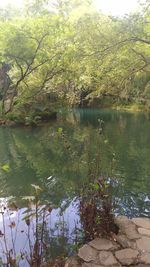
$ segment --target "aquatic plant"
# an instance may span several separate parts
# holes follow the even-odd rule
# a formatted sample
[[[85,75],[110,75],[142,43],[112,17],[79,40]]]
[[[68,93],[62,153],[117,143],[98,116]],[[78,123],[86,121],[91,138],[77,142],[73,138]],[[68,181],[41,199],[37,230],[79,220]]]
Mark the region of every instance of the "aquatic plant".
[[[118,233],[118,228],[115,224],[114,219],[114,210],[113,212],[114,205],[112,197],[112,193],[114,184],[114,175],[115,165],[116,161],[114,153],[110,152],[112,159],[109,168],[110,175],[107,177],[101,174],[101,160],[102,156],[101,151],[101,142],[109,146],[109,141],[105,138],[104,131],[104,121],[98,119],[99,126],[97,130],[96,129],[96,134],[100,136],[95,139],[98,140],[97,147],[95,155],[92,155],[92,161],[90,153],[87,148],[88,168],[89,168],[88,175],[88,183],[84,184],[83,185],[80,192],[80,203],[79,207],[81,222],[83,228],[84,234],[84,240],[88,241],[100,236],[110,236],[114,233]]]
[[[88,241],[93,239],[96,237],[105,236],[110,236],[114,233],[118,234],[118,227],[116,226],[114,222],[113,203],[111,195],[112,195],[112,191],[111,178],[99,177],[96,181],[86,187],[84,187],[84,192],[83,190],[80,202],[80,210],[81,222],[83,227],[84,233],[84,237],[85,241]]]
[[[19,267],[25,264],[25,266],[36,267],[42,266],[49,262],[49,266],[57,260],[59,262],[63,262],[63,259],[66,255],[64,250],[63,257],[54,260],[51,254],[51,247],[52,243],[58,243],[62,237],[61,246],[66,238],[67,232],[67,226],[65,226],[65,222],[60,220],[58,217],[59,222],[55,225],[55,229],[52,230],[49,221],[53,208],[52,204],[47,201],[43,204],[44,200],[41,200],[41,196],[42,188],[37,185],[31,184],[32,188],[33,196],[29,196],[23,197],[21,201],[23,201],[26,207],[20,210],[13,197],[1,200],[0,207],[0,213],[2,221],[2,229],[0,229],[0,237],[1,259],[1,266],[14,267]],[[56,232],[58,230],[56,238],[52,231]]]

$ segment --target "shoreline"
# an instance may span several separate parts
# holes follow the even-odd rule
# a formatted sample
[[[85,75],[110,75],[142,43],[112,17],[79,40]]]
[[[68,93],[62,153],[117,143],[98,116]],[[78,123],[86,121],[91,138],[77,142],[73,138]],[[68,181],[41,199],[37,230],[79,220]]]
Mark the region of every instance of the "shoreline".
[[[129,219],[125,216],[118,216],[115,218],[115,222],[119,229],[118,235],[112,234],[112,238],[96,238],[88,243],[82,246],[78,251],[77,256],[70,258],[66,261],[65,267],[106,267],[104,266],[111,267],[131,266],[138,267],[150,267],[150,218],[137,218]]]
[[[57,116],[55,111],[55,116],[50,117],[45,119],[36,120],[32,119],[30,121],[26,121],[24,118],[24,121],[20,121],[19,118],[14,120],[3,116],[4,117],[0,117],[0,126],[7,127],[35,127],[42,126],[42,125],[54,120],[57,120]],[[102,107],[94,106],[96,107],[91,106],[85,107],[76,107],[76,109],[89,109],[107,110],[118,111],[122,112],[135,113],[142,113],[149,114],[150,112],[150,110],[145,109],[140,107],[141,106],[133,105],[121,105],[115,106],[117,105],[111,105],[113,106]],[[68,110],[72,110],[75,108],[72,108]],[[35,119],[37,117],[39,117],[35,115]],[[28,116],[27,117],[28,119]]]

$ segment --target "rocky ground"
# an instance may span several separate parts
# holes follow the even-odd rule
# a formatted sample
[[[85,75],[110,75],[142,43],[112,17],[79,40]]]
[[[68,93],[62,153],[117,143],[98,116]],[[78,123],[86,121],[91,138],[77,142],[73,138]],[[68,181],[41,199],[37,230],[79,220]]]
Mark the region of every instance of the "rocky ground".
[[[129,266],[146,267],[150,267],[150,218],[135,218],[131,220],[124,216],[117,216],[115,221],[119,228],[119,232],[118,235],[113,235],[112,239],[97,238],[80,248],[78,252],[78,257],[74,257],[69,259],[66,263],[65,267],[110,267]]]

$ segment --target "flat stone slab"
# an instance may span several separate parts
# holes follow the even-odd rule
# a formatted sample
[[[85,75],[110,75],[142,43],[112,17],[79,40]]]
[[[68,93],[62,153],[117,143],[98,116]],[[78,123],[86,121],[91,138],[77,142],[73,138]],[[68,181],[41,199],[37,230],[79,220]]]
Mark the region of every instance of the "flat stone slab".
[[[81,267],[81,265],[78,260],[75,256],[71,256],[73,257],[69,257],[66,262],[64,267]]]
[[[136,240],[137,248],[139,251],[144,252],[150,252],[150,238],[145,236],[141,237],[140,239]]]
[[[119,228],[121,231],[123,227],[124,230],[124,224],[129,222],[129,220],[127,216],[118,216],[114,218],[115,222]]]
[[[137,265],[132,266],[135,267],[150,267],[150,264],[146,265],[148,264],[139,264]]]
[[[84,262],[77,261],[77,265],[69,265],[64,267],[125,267],[129,266],[132,267],[150,267],[150,218],[139,218],[129,219],[125,216],[119,216],[115,218],[115,222],[119,228],[119,231],[118,235],[112,235],[113,240],[108,239],[104,238],[97,238],[90,242],[86,245],[79,249],[78,255]]]
[[[125,216],[119,216],[115,218],[115,222],[119,228],[121,232],[122,233],[126,235],[128,239],[132,240],[140,238],[140,234],[137,232],[136,225],[129,219]]]
[[[114,250],[118,249],[118,247],[117,243],[116,243],[104,238],[97,238],[88,243],[89,245],[99,251],[100,250]]]
[[[93,263],[84,263],[83,262],[82,267],[103,267],[105,266],[95,264]]]
[[[150,264],[150,253],[144,253],[146,254],[142,254],[140,258],[140,261],[145,264]]]
[[[137,257],[139,253],[137,250],[132,250],[134,249],[126,248],[128,249],[123,249],[116,252],[115,253],[116,258],[118,259],[121,264],[126,265],[127,265],[127,266],[135,263],[136,265],[137,261]]]
[[[132,221],[138,226],[142,228],[149,229],[150,231],[150,219],[148,218],[133,218]]]
[[[143,228],[138,228],[138,232],[142,235],[150,237],[150,230]]]
[[[117,234],[115,238],[118,243],[123,247],[121,248],[129,248],[136,249],[136,243],[133,241],[128,239],[126,235],[124,234]]]
[[[78,254],[79,257],[86,262],[96,261],[97,259],[98,253],[95,249],[88,245],[85,245],[79,249]]]
[[[109,265],[113,266],[118,264],[117,260],[116,259],[112,253],[113,252],[107,251],[101,251],[99,254],[99,259],[101,264],[105,266],[111,266]]]

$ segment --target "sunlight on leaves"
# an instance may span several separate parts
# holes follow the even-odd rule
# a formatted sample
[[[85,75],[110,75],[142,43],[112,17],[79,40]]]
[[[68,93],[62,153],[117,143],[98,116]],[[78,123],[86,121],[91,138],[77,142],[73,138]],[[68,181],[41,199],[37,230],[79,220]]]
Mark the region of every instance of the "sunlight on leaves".
[[[8,164],[3,164],[5,165],[1,166],[1,169],[6,172],[9,172],[10,168]]]
[[[40,186],[33,184],[30,185],[35,189],[36,192],[41,191],[42,191],[42,188]]]

